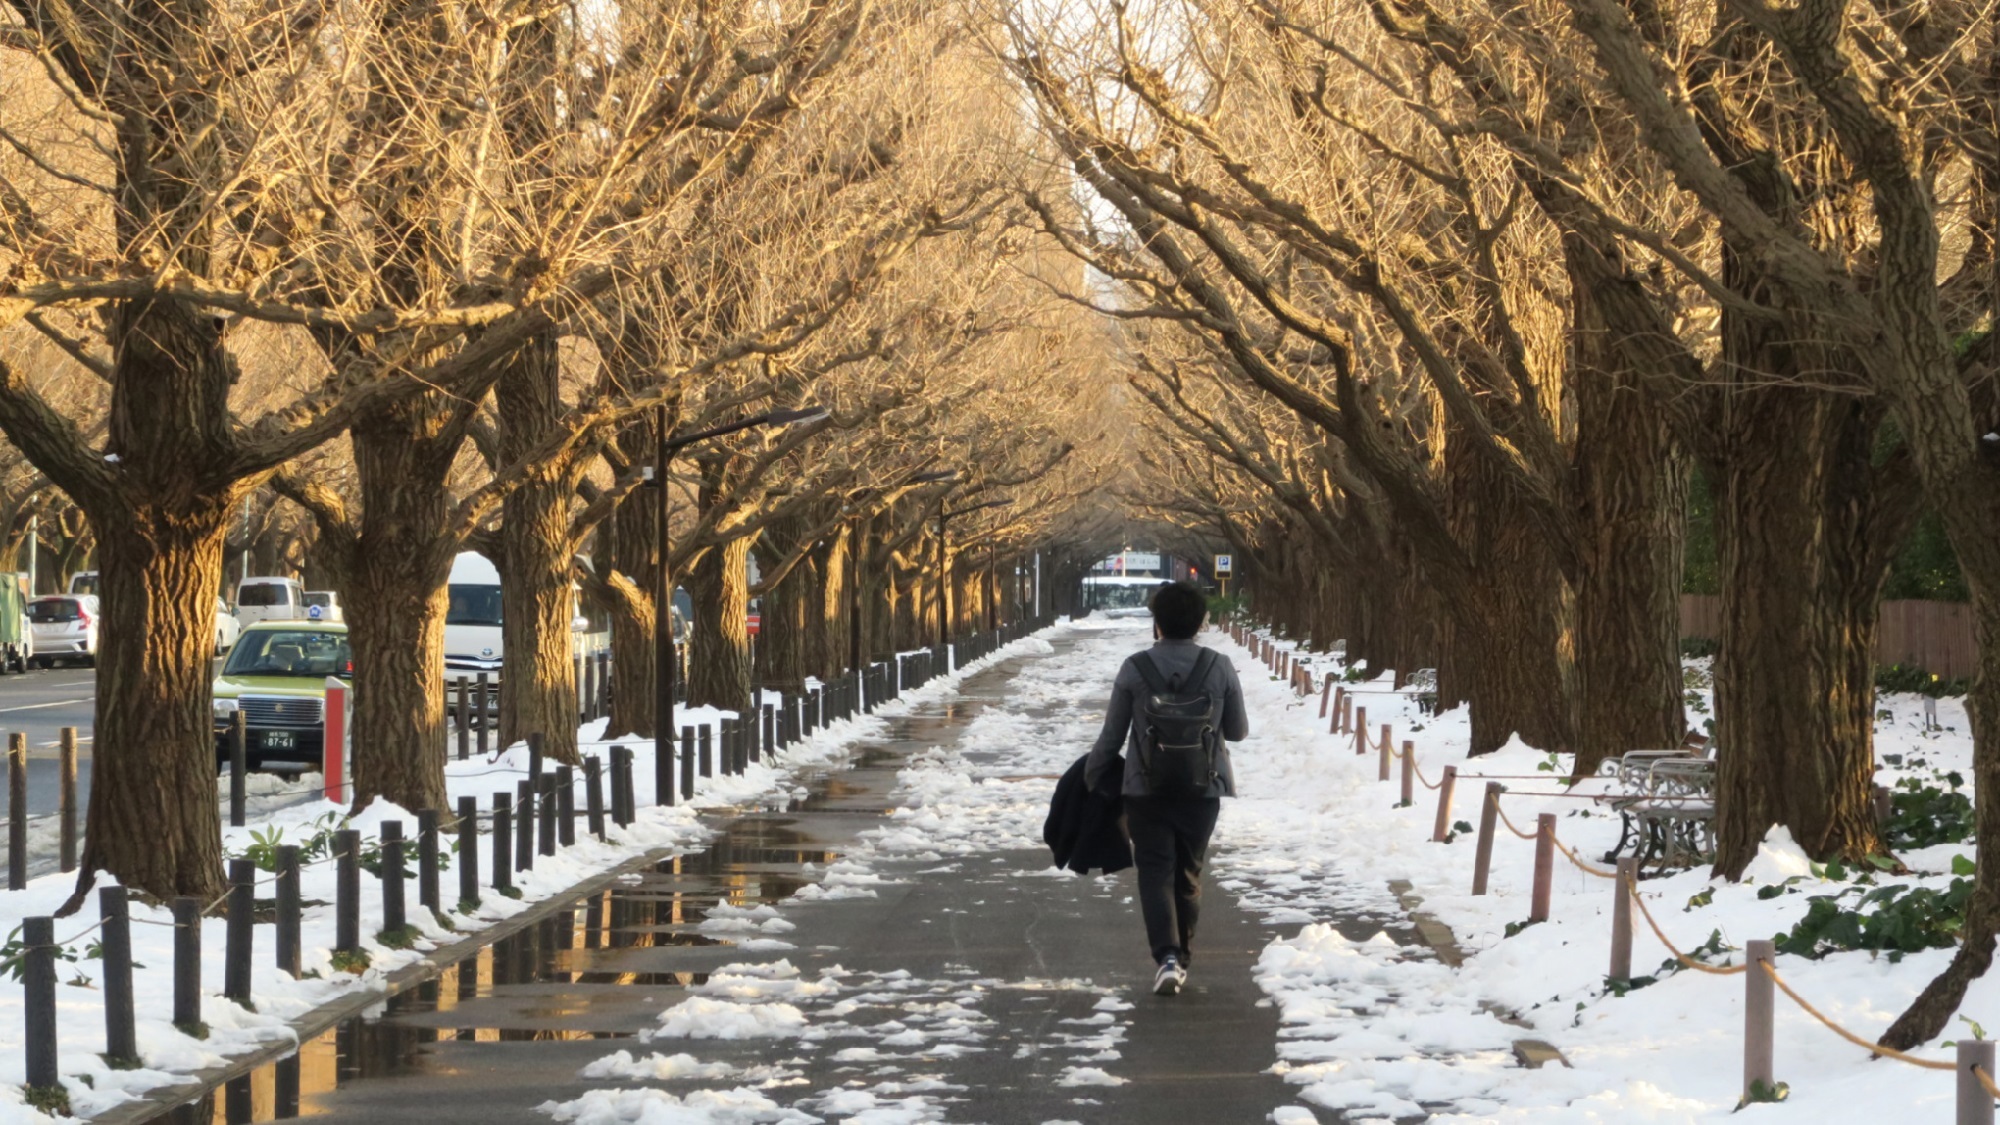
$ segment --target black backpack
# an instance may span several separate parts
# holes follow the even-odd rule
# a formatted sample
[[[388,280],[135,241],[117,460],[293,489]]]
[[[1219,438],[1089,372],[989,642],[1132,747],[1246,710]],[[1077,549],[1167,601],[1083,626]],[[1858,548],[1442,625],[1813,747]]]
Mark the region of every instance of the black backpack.
[[[1165,679],[1147,652],[1136,653],[1133,660],[1149,691],[1140,699],[1133,721],[1138,729],[1139,765],[1151,793],[1162,797],[1210,797],[1220,793],[1220,777],[1217,764],[1222,698],[1209,696],[1204,686],[1217,654],[1203,647],[1186,681]]]

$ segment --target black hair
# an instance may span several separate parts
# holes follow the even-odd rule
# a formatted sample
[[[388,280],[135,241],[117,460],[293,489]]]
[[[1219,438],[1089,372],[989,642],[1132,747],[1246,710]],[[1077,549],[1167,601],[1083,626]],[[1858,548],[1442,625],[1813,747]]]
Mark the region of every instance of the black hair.
[[[1149,608],[1160,635],[1163,639],[1182,640],[1192,639],[1204,623],[1208,607],[1205,595],[1197,588],[1187,582],[1169,582],[1161,585],[1154,593],[1149,602]]]

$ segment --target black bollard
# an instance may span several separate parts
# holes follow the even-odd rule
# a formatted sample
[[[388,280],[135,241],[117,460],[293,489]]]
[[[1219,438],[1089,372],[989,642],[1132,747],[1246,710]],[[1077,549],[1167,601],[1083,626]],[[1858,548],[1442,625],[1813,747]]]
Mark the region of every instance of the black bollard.
[[[503,893],[512,888],[511,874],[513,861],[511,839],[511,796],[504,792],[496,792],[493,796],[492,827],[493,866],[492,887]]]
[[[296,978],[302,973],[302,895],[300,877],[300,848],[295,845],[279,845],[276,850],[276,904],[275,951],[276,965]]]
[[[699,758],[699,775],[703,778],[713,777],[713,726],[705,723],[699,729],[698,736]]]
[[[360,873],[360,831],[348,829],[335,833],[335,849],[337,858],[336,903],[336,952],[358,953],[360,948],[359,917]]]
[[[455,681],[456,740],[457,756],[460,761],[469,760],[471,732],[470,728],[469,691],[468,678],[460,674]]]
[[[30,1089],[60,1090],[57,1049],[56,985],[54,920],[51,916],[24,917],[21,927],[23,954],[22,974],[25,1012],[24,1041],[26,1087]]]
[[[489,684],[489,673],[481,672],[476,675],[475,699],[472,705],[477,714],[477,750],[482,757],[489,753],[492,722],[497,715],[497,708],[493,707]]]
[[[523,871],[533,869],[534,861],[536,827],[535,796],[533,783],[525,779],[517,782],[515,798],[515,841],[514,870]]]
[[[137,1043],[128,893],[123,886],[109,886],[99,890],[102,965],[100,985],[104,994],[106,1058],[115,1065],[136,1065],[139,1061]]]
[[[692,799],[695,789],[696,764],[694,727],[690,726],[682,726],[681,731],[680,765],[681,769],[681,789],[683,799]]]
[[[251,978],[254,931],[255,888],[256,866],[249,859],[233,859],[228,862],[229,888],[225,934],[224,997],[246,1008],[251,1008]]]
[[[400,934],[407,926],[404,865],[405,851],[403,822],[390,820],[382,823],[380,831],[380,879],[382,886],[383,932],[387,934]]]
[[[183,896],[171,900],[171,910],[175,925],[174,948],[172,1022],[185,1033],[199,1035],[201,1028],[201,902],[198,898]]]
[[[417,812],[418,833],[419,901],[421,906],[428,909],[435,915],[440,911],[440,880],[439,815],[435,809],[424,809]]]
[[[555,856],[558,840],[558,797],[555,772],[551,771],[541,775],[537,789],[537,794],[540,823],[538,833],[539,853],[544,856]]]
[[[478,814],[476,797],[466,796],[458,799],[458,845],[456,862],[459,870],[459,901],[456,909],[462,912],[474,907],[480,902],[478,863]]]
[[[563,763],[556,768],[553,782],[555,795],[557,838],[562,847],[572,847],[576,844],[574,817],[574,771],[572,766]]]
[[[232,712],[228,739],[229,745],[231,773],[229,791],[230,827],[243,827],[245,823],[247,796],[247,718],[244,712],[239,708]]]
[[[606,836],[602,769],[601,759],[596,754],[584,758],[584,766],[588,831],[597,839],[604,840]]]

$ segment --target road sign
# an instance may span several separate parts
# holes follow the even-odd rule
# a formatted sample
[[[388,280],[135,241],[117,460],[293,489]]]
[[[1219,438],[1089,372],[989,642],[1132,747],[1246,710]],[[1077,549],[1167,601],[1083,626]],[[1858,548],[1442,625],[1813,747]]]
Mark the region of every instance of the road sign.
[[[1233,556],[1228,554],[1216,554],[1214,558],[1214,574],[1219,577],[1227,577],[1231,575],[1233,570]]]

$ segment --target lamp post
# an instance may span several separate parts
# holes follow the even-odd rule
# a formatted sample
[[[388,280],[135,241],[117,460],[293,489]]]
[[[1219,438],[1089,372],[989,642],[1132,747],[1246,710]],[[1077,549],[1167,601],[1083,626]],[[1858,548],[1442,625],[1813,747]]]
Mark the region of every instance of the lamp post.
[[[850,672],[863,666],[862,589],[861,570],[864,560],[861,551],[860,516],[850,519],[850,572],[849,593],[850,635],[849,640]],[[958,470],[941,470],[917,474],[910,477],[897,487],[908,488],[925,484],[948,482],[957,479]],[[855,498],[881,492],[878,486],[856,492]]]
[[[823,407],[771,411],[710,428],[669,436],[666,406],[658,407],[658,437],[655,462],[651,470],[652,484],[657,490],[659,557],[655,583],[656,698],[654,743],[656,804],[672,804],[675,781],[672,765],[674,699],[676,676],[676,658],[672,624],[672,595],[669,467],[675,452],[691,444],[757,427],[808,425],[827,418],[829,412]]]
[[[984,509],[1006,506],[1011,504],[1011,500],[1003,498],[950,510],[945,509],[941,497],[939,512],[938,537],[938,570],[939,644],[941,648],[949,645],[950,618],[949,571],[950,561],[946,542],[948,519]]]

